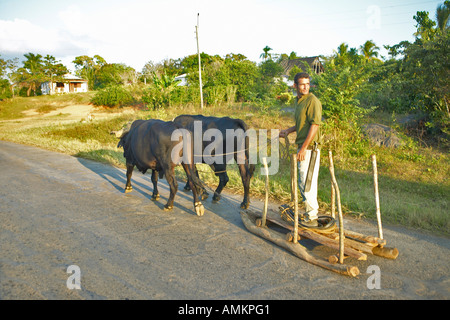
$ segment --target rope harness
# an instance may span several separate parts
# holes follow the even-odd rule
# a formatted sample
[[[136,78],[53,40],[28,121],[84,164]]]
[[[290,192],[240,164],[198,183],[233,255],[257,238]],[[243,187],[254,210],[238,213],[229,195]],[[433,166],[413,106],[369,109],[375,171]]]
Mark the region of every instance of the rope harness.
[[[305,215],[299,213],[298,227],[304,229],[310,230],[319,233],[326,234],[330,234],[335,232],[336,228],[336,220],[330,216],[326,215],[322,215],[318,216],[318,227],[311,227],[304,224],[303,223],[306,219]],[[285,221],[291,223],[289,224],[294,224],[294,208],[288,204],[284,204],[279,207],[280,213],[281,218]]]

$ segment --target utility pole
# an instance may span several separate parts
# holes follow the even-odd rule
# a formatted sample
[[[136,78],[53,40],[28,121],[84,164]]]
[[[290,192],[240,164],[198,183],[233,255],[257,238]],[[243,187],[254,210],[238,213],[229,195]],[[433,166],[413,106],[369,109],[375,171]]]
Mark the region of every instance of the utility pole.
[[[203,109],[203,102],[202,85],[201,66],[200,52],[199,49],[198,33],[199,25],[199,14],[198,12],[197,19],[196,32],[197,50],[198,55],[199,73],[199,80],[200,92],[201,106],[202,111]]]

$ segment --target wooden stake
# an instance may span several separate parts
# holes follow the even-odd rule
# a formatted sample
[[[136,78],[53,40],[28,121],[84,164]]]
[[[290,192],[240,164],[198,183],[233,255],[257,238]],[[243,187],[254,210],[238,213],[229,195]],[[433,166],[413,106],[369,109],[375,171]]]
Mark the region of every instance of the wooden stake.
[[[264,168],[266,177],[265,190],[265,197],[263,213],[261,227],[265,227],[266,225],[266,219],[268,206],[269,188],[269,176],[268,171],[267,158],[263,156],[262,161]]]
[[[331,215],[334,220],[336,217],[335,211],[336,211],[335,197],[336,197],[335,193],[335,189],[333,184],[332,179],[330,179],[331,181]]]
[[[343,264],[344,258],[344,232],[343,219],[340,198],[340,193],[338,185],[335,177],[334,170],[334,166],[332,156],[332,151],[330,150],[329,152],[330,172],[333,185],[335,189],[337,200],[338,209],[339,223],[339,260],[340,264]]]
[[[294,200],[294,182],[293,178],[294,172],[292,172],[296,169],[294,165],[293,167],[292,160],[292,158],[289,158],[290,162],[290,166],[291,188],[291,197],[290,202],[293,202]]]
[[[297,185],[298,187],[297,180],[297,155],[295,152],[291,157],[291,168],[292,166],[291,173],[293,174],[291,177],[292,182],[291,183],[293,187],[294,199],[293,198],[294,204],[294,233],[293,242],[296,243],[298,242],[297,236],[298,234],[298,196]]]
[[[371,157],[372,159],[373,172],[374,180],[374,190],[376,209],[376,213],[378,228],[378,237],[383,240],[383,236],[381,220],[380,206],[378,188],[378,179],[377,168],[376,157],[374,153]]]

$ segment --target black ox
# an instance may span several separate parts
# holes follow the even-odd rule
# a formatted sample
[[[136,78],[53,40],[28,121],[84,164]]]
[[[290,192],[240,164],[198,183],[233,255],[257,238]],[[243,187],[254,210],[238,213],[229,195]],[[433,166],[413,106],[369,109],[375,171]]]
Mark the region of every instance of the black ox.
[[[249,129],[243,120],[226,117],[208,117],[200,115],[181,115],[173,119],[174,123],[178,124],[187,129],[194,135],[195,142],[198,143],[197,137],[195,137],[195,130],[194,121],[201,121],[202,134],[209,129],[216,129],[220,132],[223,139],[220,143],[223,147],[222,151],[216,148],[213,153],[217,158],[220,157],[221,159],[220,163],[208,163],[215,173],[219,178],[219,184],[214,193],[213,201],[219,201],[221,197],[221,192],[229,180],[226,170],[227,165],[227,161],[230,157],[230,150],[226,149],[227,143],[226,139],[227,135],[227,129],[236,130],[242,130],[244,133]],[[245,138],[243,149],[240,141],[235,140],[232,145],[231,158],[234,158],[238,166],[244,190],[244,198],[240,207],[245,209],[249,207],[250,199],[249,195],[250,181],[256,165],[249,163],[249,139]],[[202,146],[201,150],[202,154],[211,143],[216,143],[219,141],[202,141]],[[199,163],[207,163],[203,157],[200,161],[196,153],[194,156],[194,162]],[[239,154],[245,156],[244,161],[238,161],[238,156],[240,150],[242,152]],[[191,189],[189,182],[190,178],[188,176],[188,181],[185,187],[185,191]],[[207,194],[203,187],[203,192],[202,197]],[[198,173],[195,167],[195,174],[198,178]]]
[[[174,198],[178,188],[174,173],[175,166],[180,162],[184,169],[188,178],[190,187],[193,191],[194,207],[196,214],[200,216],[204,214],[204,208],[198,197],[199,191],[201,191],[201,183],[194,173],[195,166],[192,161],[181,161],[183,149],[177,153],[175,148],[175,159],[172,159],[172,152],[177,145],[182,142],[185,137],[181,136],[178,141],[172,141],[172,135],[180,126],[172,122],[166,122],[154,119],[152,120],[137,120],[132,123],[130,130],[123,135],[118,143],[118,147],[123,147],[127,171],[126,175],[127,179],[125,190],[126,193],[132,191],[131,180],[132,173],[135,165],[141,173],[145,173],[148,169],[152,170],[151,180],[153,184],[153,189],[152,200],[159,200],[159,194],[157,186],[158,178],[158,172],[160,178],[165,177],[170,187],[170,194],[164,210],[170,210],[173,208]]]

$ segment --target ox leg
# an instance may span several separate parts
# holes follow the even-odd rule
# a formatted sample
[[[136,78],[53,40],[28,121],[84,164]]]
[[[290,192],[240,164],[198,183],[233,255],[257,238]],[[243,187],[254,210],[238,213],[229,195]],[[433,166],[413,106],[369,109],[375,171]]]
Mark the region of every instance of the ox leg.
[[[221,170],[222,172],[218,174],[215,174],[219,176],[219,184],[214,193],[213,200],[213,202],[218,202],[221,198],[221,193],[224,187],[225,187],[229,180],[229,178],[225,170]]]
[[[178,189],[178,184],[175,178],[174,177],[174,170],[172,167],[172,170],[165,170],[165,176],[170,188],[170,194],[167,202],[164,208],[165,211],[169,211],[173,209],[173,206],[175,195]]]
[[[152,170],[151,180],[153,184],[153,191],[152,195],[151,200],[155,201],[159,199],[160,196],[159,193],[157,185],[158,181],[158,173],[156,170]]]
[[[132,191],[133,189],[131,183],[131,177],[135,166],[128,163],[126,165],[127,170],[126,174],[127,180],[125,188],[125,193],[128,193]]]
[[[196,213],[198,216],[202,216],[204,213],[204,207],[202,204],[200,198],[199,200],[199,195],[204,189],[200,180],[197,174],[197,176],[192,174],[192,173],[194,169],[188,165],[183,163],[183,167],[188,177],[188,182],[190,187],[193,192],[194,204],[194,209]]]
[[[186,191],[190,191],[191,190],[190,186],[190,182],[188,177],[187,180],[185,187],[184,185],[184,190]]]
[[[202,201],[208,198],[209,194],[203,186],[202,184],[200,188],[201,199]],[[184,187],[184,191],[188,191],[192,190],[191,184],[192,180],[191,182],[188,176],[186,184]],[[201,181],[199,177],[198,171],[196,166],[194,164],[193,168],[196,177]]]
[[[246,168],[245,165],[241,164],[239,165],[238,165],[243,185],[244,189],[244,197],[243,201],[240,206],[240,208],[244,209],[248,209],[250,201],[249,197],[250,183],[250,174]]]

